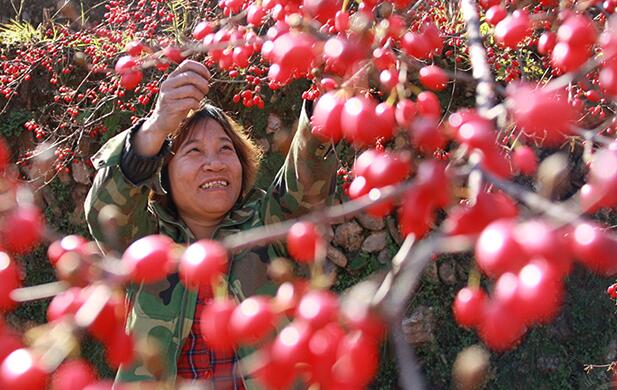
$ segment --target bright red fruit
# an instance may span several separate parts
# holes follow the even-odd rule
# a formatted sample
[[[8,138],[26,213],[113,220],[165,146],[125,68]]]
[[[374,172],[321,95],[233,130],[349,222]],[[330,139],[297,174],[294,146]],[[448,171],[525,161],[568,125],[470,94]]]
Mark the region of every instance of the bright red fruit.
[[[493,193],[481,192],[477,197],[475,204],[471,206],[463,204],[453,209],[444,223],[444,230],[450,234],[454,235],[461,234],[478,234],[489,224],[494,221],[501,218],[513,218],[517,216],[518,212],[514,201],[502,192]]]
[[[421,68],[419,72],[419,80],[425,87],[435,91],[441,91],[445,89],[448,81],[448,77],[446,73],[439,67],[435,65],[430,65]]]
[[[92,366],[84,360],[80,359],[73,359],[65,362],[53,373],[51,383],[51,390],[82,390],[87,386],[96,382],[97,378],[96,372]]]
[[[483,318],[487,298],[486,294],[482,289],[478,288],[465,287],[458,292],[453,303],[453,312],[455,319],[459,325],[469,328],[473,328],[479,325]]]
[[[310,70],[316,54],[315,48],[316,40],[311,34],[300,32],[288,32],[276,38],[273,42],[274,46],[272,50],[272,62],[280,67],[282,73],[290,76],[294,74],[301,76],[307,74]]]
[[[503,6],[499,5],[496,5],[491,7],[486,11],[485,18],[488,23],[494,26],[498,24],[501,21],[507,16],[507,11]]]
[[[597,41],[598,33],[593,23],[588,17],[582,14],[573,14],[565,20],[560,26],[557,32],[557,36],[558,40],[574,47],[588,49]]]
[[[277,308],[276,312],[281,312],[288,316],[292,316],[295,312],[300,301],[303,295],[308,289],[308,283],[303,280],[297,280],[293,282],[286,282],[280,285],[277,290],[273,305]]]
[[[431,118],[428,119],[424,118],[418,118],[413,124],[408,132],[410,136],[412,144],[416,146],[421,151],[426,154],[431,154],[435,152],[436,150],[441,149],[445,146],[446,140],[440,130],[436,121]]]
[[[337,360],[332,368],[334,380],[339,383],[344,384],[346,388],[363,387],[367,385],[373,378],[377,370],[379,357],[378,350],[378,345],[375,340],[363,334],[362,332],[356,331],[345,336],[339,345]]]
[[[313,334],[309,342],[309,355],[308,362],[310,366],[310,383],[316,383],[325,388],[330,388],[332,381],[332,368],[336,362],[338,349],[340,342],[345,337],[345,332],[338,323],[330,323]]]
[[[517,292],[517,298],[520,303],[521,314],[527,323],[538,322],[543,323],[547,323],[553,320],[558,312],[562,301],[563,289],[559,274],[555,271],[551,265],[542,259],[538,258],[531,261],[521,269],[518,275],[519,280]]]
[[[377,140],[378,131],[376,109],[377,104],[373,98],[363,97],[356,96],[346,101],[341,114],[341,127],[345,138],[351,142],[356,144],[365,146],[373,144]]]
[[[163,55],[170,61],[178,64],[182,62],[185,58],[180,48],[172,46],[168,46],[163,49]]]
[[[106,347],[106,360],[110,366],[117,369],[121,365],[126,365],[132,363],[135,356],[133,336],[125,333],[124,327],[116,327],[111,337],[105,341]]]
[[[21,280],[19,267],[6,252],[0,252],[0,310],[5,311],[13,309],[18,304],[9,296],[14,289],[21,287]]]
[[[248,7],[247,12],[247,22],[251,25],[258,27],[262,25],[266,12],[262,6],[254,3]]]
[[[289,252],[293,258],[300,262],[309,263],[314,262],[317,250],[320,245],[323,245],[322,239],[315,225],[309,222],[296,222],[290,229],[287,236],[287,245]]]
[[[4,389],[15,389],[42,390],[46,389],[49,379],[49,374],[43,370],[30,350],[24,348],[13,351],[3,362],[0,367],[0,386]]]
[[[298,306],[296,313],[296,318],[302,319],[314,329],[318,329],[324,326],[328,323],[336,320],[338,315],[339,306],[337,296],[328,291],[310,291],[303,296]]]
[[[122,257],[122,261],[127,268],[129,274],[129,278],[134,282],[139,283],[143,282],[148,283],[154,282],[163,279],[167,276],[170,259],[169,252],[174,242],[169,237],[161,235],[151,235],[142,238],[131,244],[124,253]]]
[[[210,348],[215,351],[224,352],[232,352],[236,346],[236,342],[233,338],[230,327],[230,319],[236,307],[236,303],[228,299],[214,299],[207,304],[201,314],[201,320],[200,324],[204,339]]]
[[[320,97],[315,105],[311,119],[312,133],[314,135],[323,142],[332,142],[337,143],[343,136],[341,125],[341,114],[346,101],[340,95],[335,92],[328,92]]]
[[[337,12],[341,7],[340,0],[303,0],[303,9],[305,13],[312,17],[316,19],[323,24],[327,22],[330,19],[334,18]]]
[[[3,221],[3,225],[0,231],[2,244],[7,251],[19,254],[25,253],[31,250],[39,244],[43,236],[44,230],[44,219],[39,209],[33,206],[20,206],[12,211]]]
[[[514,315],[508,307],[495,299],[488,302],[484,315],[484,319],[479,326],[479,335],[486,345],[493,350],[500,352],[508,350],[516,346],[526,331],[526,326],[520,317]]]
[[[411,124],[417,113],[417,109],[416,105],[412,100],[408,99],[402,99],[397,103],[395,111],[395,118],[398,125],[403,128],[408,128]]]
[[[534,175],[537,169],[538,164],[537,157],[533,149],[528,146],[522,146],[515,149],[512,155],[512,160],[515,166],[522,174],[530,176]]]
[[[131,56],[123,56],[118,59],[118,60],[115,66],[115,72],[121,75],[132,71],[137,67],[137,61]]]
[[[0,172],[3,172],[5,170],[9,163],[11,152],[10,152],[5,139],[4,137],[0,137]]]
[[[254,343],[258,341],[274,329],[276,316],[273,311],[269,297],[254,296],[246,299],[235,308],[230,318],[229,325],[229,330],[233,338],[240,344]]]
[[[280,331],[272,345],[271,352],[271,356],[273,361],[279,364],[284,364],[293,366],[300,362],[305,362],[308,357],[308,348],[310,339],[313,333],[313,329],[306,323],[300,320],[295,320]]]
[[[512,12],[514,13],[498,23],[495,28],[495,40],[502,45],[511,48],[515,48],[529,35],[531,22],[526,12],[517,11]]]
[[[193,30],[192,34],[193,38],[197,40],[201,40],[205,38],[206,36],[214,31],[214,28],[211,22],[204,20],[197,24]]]
[[[531,84],[512,84],[508,88],[509,105],[514,117],[515,122],[529,135],[544,142],[548,145],[557,145],[563,141],[564,137],[572,132],[571,127],[578,115],[568,102],[567,93],[563,90],[551,90],[541,87],[537,87]]]
[[[88,242],[86,239],[78,235],[68,235],[59,240],[54,241],[48,248],[47,252],[48,258],[53,267],[58,261],[65,253],[73,251],[78,251],[82,246]]]
[[[21,336],[19,336],[11,330],[7,329],[3,329],[0,333],[0,362],[4,361],[6,357],[16,350],[24,347],[21,340]]]
[[[228,269],[228,257],[226,249],[218,242],[210,240],[201,240],[187,247],[181,258],[178,269],[181,280],[190,288],[197,289],[201,287],[209,287],[213,283],[217,282],[221,275],[224,275]]]
[[[482,271],[489,276],[495,278],[506,272],[517,272],[526,264],[528,257],[514,237],[514,229],[516,225],[514,220],[506,219],[500,219],[487,226],[482,232],[476,244],[475,251],[476,262]]]
[[[432,92],[428,91],[422,91],[417,97],[416,108],[417,106],[419,114],[436,118],[439,118],[441,115],[441,104],[436,94]]]
[[[617,241],[600,227],[591,223],[581,223],[576,226],[573,232],[569,235],[571,248],[577,260],[591,270],[606,276],[614,275],[617,271],[617,260],[614,255],[617,250]]]
[[[551,56],[551,62],[553,66],[563,72],[571,72],[578,69],[590,58],[590,54],[589,50],[583,47],[577,47],[564,42],[557,42],[552,51]]]
[[[538,41],[538,52],[543,55],[549,54],[553,49],[556,44],[556,33],[549,31],[543,33],[540,37]]]
[[[142,41],[140,40],[133,40],[126,44],[125,51],[132,57],[139,57],[144,49],[144,45]]]
[[[413,57],[420,59],[429,59],[432,55],[432,47],[431,43],[428,39],[428,37],[412,32],[407,32],[401,40],[401,47],[405,53]]]
[[[544,220],[536,219],[531,219],[521,223],[516,227],[514,232],[516,240],[530,258],[535,257],[539,257],[545,259],[556,273],[562,276],[568,275],[572,266],[572,256],[568,248],[568,243],[563,231],[554,227]]]

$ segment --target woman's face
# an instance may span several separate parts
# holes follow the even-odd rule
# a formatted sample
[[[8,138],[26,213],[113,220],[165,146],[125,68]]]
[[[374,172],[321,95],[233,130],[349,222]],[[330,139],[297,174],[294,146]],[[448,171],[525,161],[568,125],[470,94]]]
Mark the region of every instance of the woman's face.
[[[209,119],[203,122],[198,123],[170,161],[168,167],[169,178],[173,200],[180,215],[184,220],[188,218],[198,222],[209,222],[221,220],[228,211],[232,209],[240,195],[242,186],[242,166],[230,137],[225,132],[221,125],[214,120]]]

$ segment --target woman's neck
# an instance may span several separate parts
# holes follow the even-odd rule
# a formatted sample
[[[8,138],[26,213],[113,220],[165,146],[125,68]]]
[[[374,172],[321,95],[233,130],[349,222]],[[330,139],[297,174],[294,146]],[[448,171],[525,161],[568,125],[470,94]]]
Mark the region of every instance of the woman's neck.
[[[191,231],[197,240],[208,239],[212,239],[214,233],[217,227],[220,223],[222,219],[203,221],[205,220],[196,220],[191,218],[187,216],[180,215],[181,218],[185,223]]]

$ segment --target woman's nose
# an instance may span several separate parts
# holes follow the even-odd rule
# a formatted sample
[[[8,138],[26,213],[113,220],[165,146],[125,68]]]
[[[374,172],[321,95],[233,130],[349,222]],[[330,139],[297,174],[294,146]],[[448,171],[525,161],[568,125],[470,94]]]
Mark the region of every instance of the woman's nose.
[[[202,165],[202,169],[206,171],[219,171],[224,169],[225,168],[225,164],[219,158],[215,157],[206,157],[203,162]]]

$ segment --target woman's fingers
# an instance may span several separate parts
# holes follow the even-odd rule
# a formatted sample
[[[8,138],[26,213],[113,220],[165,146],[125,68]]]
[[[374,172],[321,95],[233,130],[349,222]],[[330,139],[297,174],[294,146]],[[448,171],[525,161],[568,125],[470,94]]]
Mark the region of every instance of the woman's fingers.
[[[211,75],[207,67],[203,64],[199,62],[191,60],[185,60],[173,71],[169,75],[170,78],[174,77],[184,72],[191,71],[196,73],[207,80],[211,79]]]
[[[186,97],[188,98],[179,99],[174,101],[173,104],[173,108],[175,112],[183,112],[184,114],[188,112],[189,110],[194,109],[198,109],[200,106],[201,102],[202,101],[191,97]]]
[[[163,91],[169,92],[175,89],[188,85],[192,85],[199,89],[205,97],[209,90],[209,84],[208,80],[204,78],[199,74],[192,71],[186,71],[169,78],[162,84],[161,89]]]
[[[201,89],[192,84],[187,84],[189,85],[184,85],[180,87],[175,88],[163,93],[163,97],[165,100],[170,99],[175,100],[189,97],[200,101],[206,96]]]

